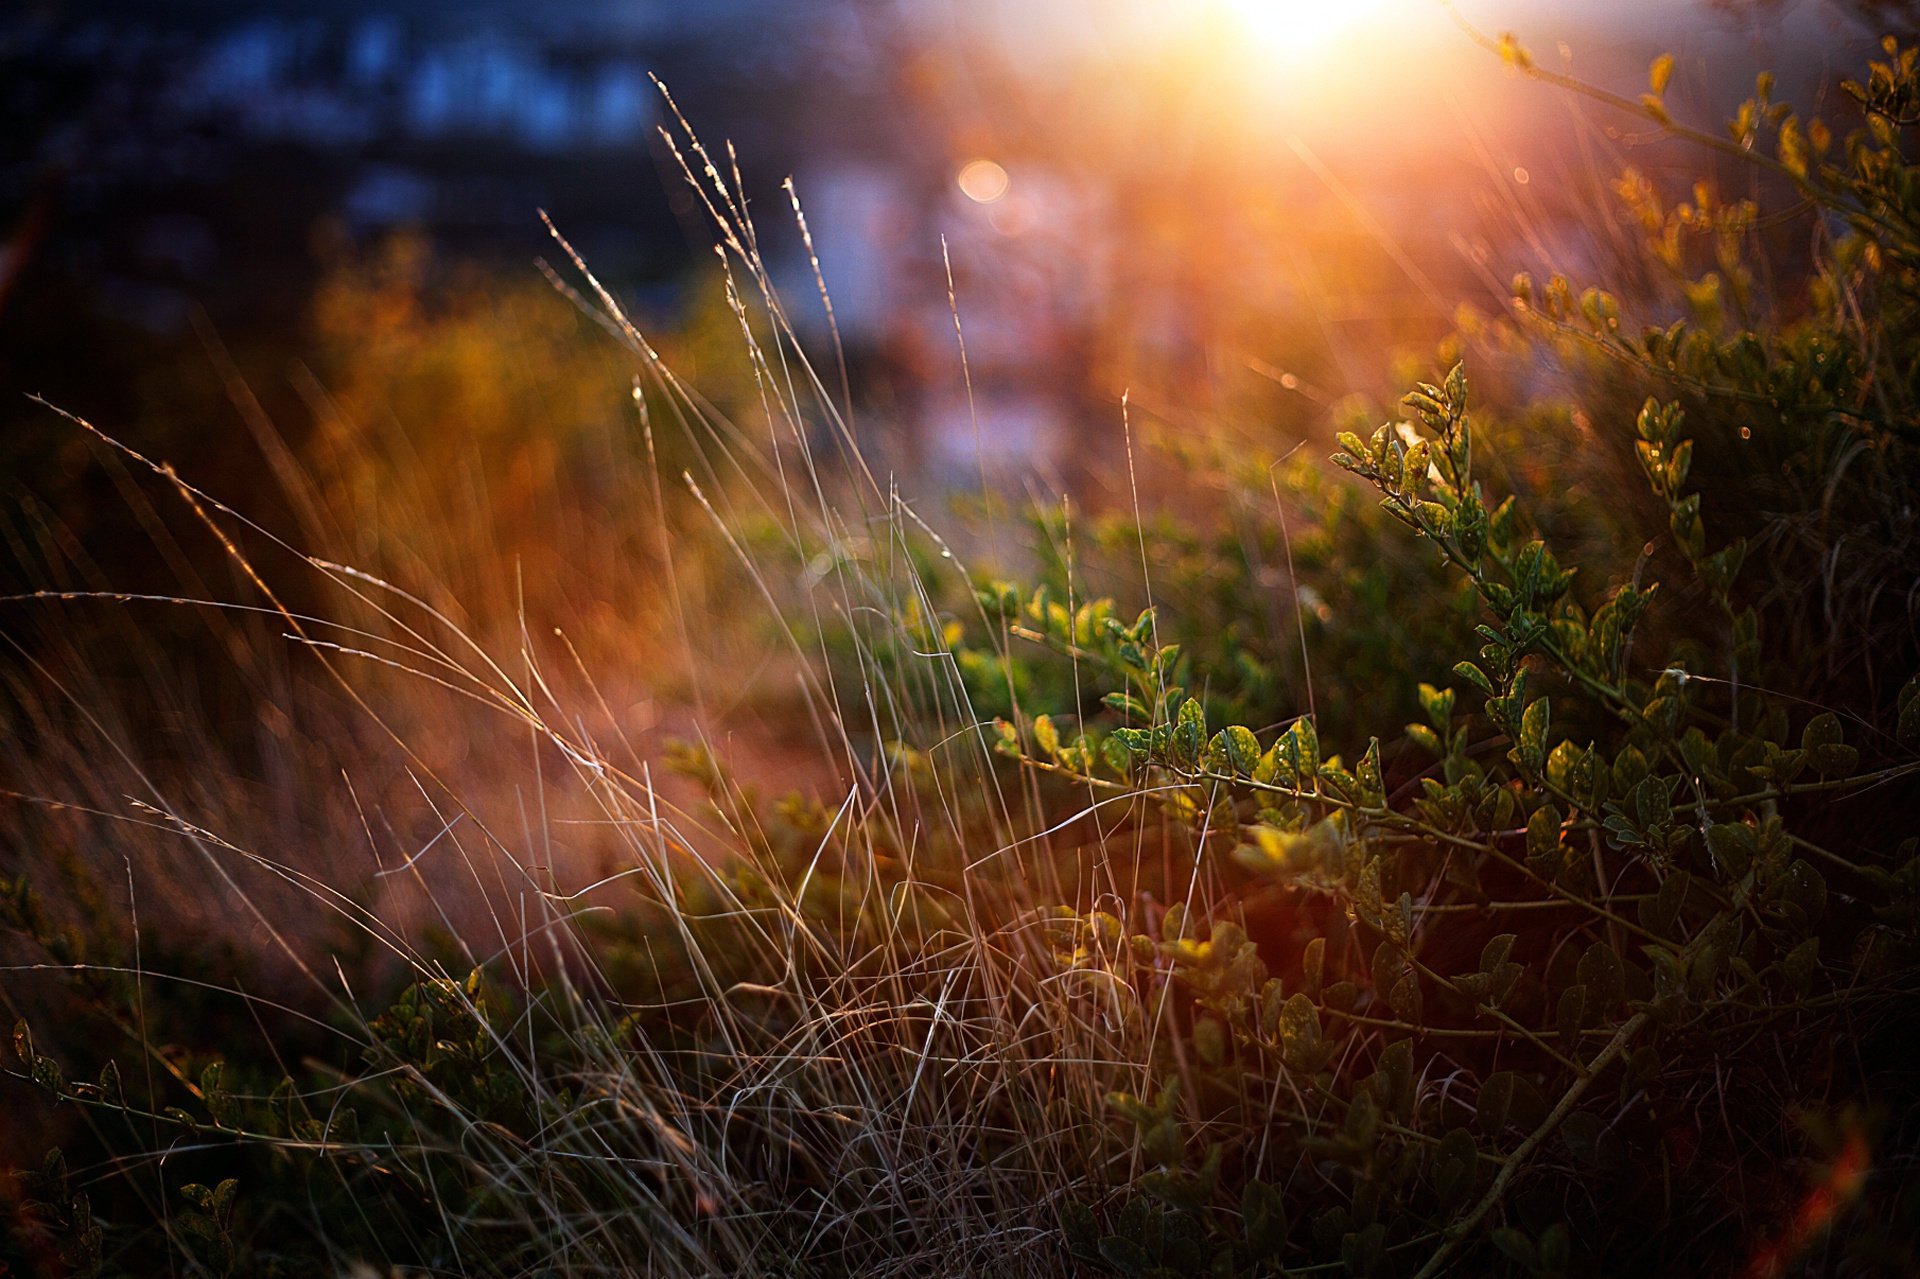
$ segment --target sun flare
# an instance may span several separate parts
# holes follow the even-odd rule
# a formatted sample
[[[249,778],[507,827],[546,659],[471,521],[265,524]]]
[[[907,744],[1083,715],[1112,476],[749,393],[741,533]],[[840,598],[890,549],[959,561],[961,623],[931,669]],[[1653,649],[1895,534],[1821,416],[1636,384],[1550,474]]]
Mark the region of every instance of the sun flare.
[[[1367,26],[1388,16],[1389,0],[1217,0],[1235,33],[1249,42],[1260,55],[1290,61],[1317,56],[1335,44],[1364,33]]]

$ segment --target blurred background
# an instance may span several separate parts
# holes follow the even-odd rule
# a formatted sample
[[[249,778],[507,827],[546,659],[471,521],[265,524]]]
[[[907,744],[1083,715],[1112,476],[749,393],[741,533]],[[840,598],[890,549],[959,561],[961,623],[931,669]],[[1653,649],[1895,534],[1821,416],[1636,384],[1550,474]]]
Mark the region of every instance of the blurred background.
[[[555,251],[535,216],[543,208],[651,330],[692,334],[720,308],[709,221],[660,139],[662,78],[708,143],[733,142],[766,249],[813,338],[828,334],[781,180],[791,176],[808,211],[869,445],[936,487],[975,475],[978,458],[1059,481],[1109,442],[1122,388],[1147,415],[1238,408],[1283,417],[1382,378],[1350,353],[1431,343],[1464,299],[1497,304],[1514,270],[1558,268],[1577,276],[1610,254],[1604,221],[1590,217],[1623,153],[1657,176],[1668,146],[1621,134],[1633,123],[1512,77],[1468,33],[1515,32],[1541,61],[1634,97],[1656,52],[1676,54],[1674,110],[1712,128],[1762,65],[1780,70],[1783,94],[1817,106],[1872,38],[1912,26],[1911,6],[1862,0],[1563,0],[979,0],[565,0],[555,3],[52,3],[27,0],[0,18],[0,448],[9,487],[58,496],[82,464],[73,435],[22,397],[30,392],[157,448],[211,482],[245,462],[238,385],[297,443],[325,395],[385,403],[408,430],[566,432],[571,415],[622,412],[618,394],[518,407],[553,420],[480,421],[454,388],[417,386],[418,345],[496,345],[472,376],[511,376],[517,361],[572,358],[569,311],[533,266]],[[969,341],[979,433],[961,383],[942,241]]]

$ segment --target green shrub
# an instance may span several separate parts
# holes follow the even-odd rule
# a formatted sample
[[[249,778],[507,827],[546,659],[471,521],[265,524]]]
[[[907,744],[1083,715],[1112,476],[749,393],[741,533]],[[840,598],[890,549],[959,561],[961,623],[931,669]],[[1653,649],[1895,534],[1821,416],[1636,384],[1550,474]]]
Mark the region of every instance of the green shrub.
[[[1752,308],[1753,275],[1740,256],[1756,207],[1715,208],[1708,189],[1667,212],[1636,175],[1622,183],[1695,305],[1696,319],[1633,334],[1608,293],[1516,281],[1517,314],[1607,401],[1636,381],[1659,389],[1635,415],[1597,421],[1593,446],[1635,458],[1664,524],[1644,531],[1652,566],[1555,555],[1528,494],[1487,488],[1488,454],[1511,476],[1528,441],[1471,413],[1463,368],[1407,396],[1408,422],[1341,434],[1334,461],[1377,491],[1383,509],[1470,586],[1482,613],[1471,648],[1422,652],[1421,715],[1392,746],[1348,735],[1343,759],[1303,716],[1274,738],[1216,712],[1237,668],[1191,657],[1088,604],[1073,624],[1043,595],[1019,608],[1026,627],[1095,672],[1114,712],[1071,739],[1046,716],[1001,725],[1003,750],[1088,787],[1140,795],[1185,831],[1203,909],[1124,900],[1061,924],[1061,964],[1103,974],[1156,1029],[1147,1086],[1111,1098],[1144,1170],[1123,1212],[1068,1214],[1078,1254],[1127,1274],[1234,1273],[1334,1262],[1362,1275],[1502,1264],[1527,1273],[1712,1272],[1766,1231],[1769,1203],[1845,1185],[1820,1229],[1867,1189],[1848,1231],[1859,1257],[1908,1255],[1878,1233],[1913,1196],[1908,1178],[1864,1179],[1857,1149],[1912,1141],[1899,1038],[1909,1027],[1919,849],[1907,814],[1920,739],[1914,540],[1916,205],[1895,111],[1916,59],[1893,45],[1862,89],[1863,126],[1836,148],[1829,128],[1770,101],[1767,76],[1730,129],[1736,152],[1833,219],[1798,315],[1756,328],[1707,303],[1729,286]],[[1545,483],[1575,487],[1611,473],[1611,457],[1549,471]],[[1712,241],[1718,269],[1687,281],[1684,236]],[[1352,592],[1372,547],[1350,527],[1341,565]],[[1831,1049],[1841,1027],[1857,1039],[1843,1067]],[[1802,1172],[1824,1158],[1847,1173]]]

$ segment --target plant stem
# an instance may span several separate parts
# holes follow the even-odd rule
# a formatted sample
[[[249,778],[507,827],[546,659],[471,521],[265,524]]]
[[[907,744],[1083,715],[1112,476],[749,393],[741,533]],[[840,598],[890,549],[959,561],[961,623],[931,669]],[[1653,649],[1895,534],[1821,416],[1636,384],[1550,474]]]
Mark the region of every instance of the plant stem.
[[[1513,1178],[1531,1155],[1550,1136],[1573,1109],[1596,1077],[1620,1055],[1650,1020],[1650,1014],[1642,1012],[1631,1017],[1587,1067],[1586,1073],[1575,1079],[1542,1124],[1521,1143],[1496,1175],[1492,1186],[1467,1216],[1448,1230],[1439,1246],[1416,1275],[1416,1279],[1431,1279],[1440,1274],[1468,1237],[1500,1203]]]

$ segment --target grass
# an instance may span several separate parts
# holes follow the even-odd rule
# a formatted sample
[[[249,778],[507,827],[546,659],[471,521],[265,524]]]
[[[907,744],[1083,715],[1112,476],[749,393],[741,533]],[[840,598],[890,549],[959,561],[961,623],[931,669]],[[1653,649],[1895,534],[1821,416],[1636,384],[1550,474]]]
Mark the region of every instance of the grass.
[[[682,753],[682,772],[707,775],[705,812],[628,741],[617,695],[590,677],[566,634],[536,640],[511,596],[492,599],[491,649],[461,624],[465,611],[294,545],[140,453],[77,421],[131,474],[145,473],[224,557],[243,602],[72,589],[40,593],[45,607],[203,611],[260,702],[259,748],[289,783],[258,808],[229,775],[208,772],[222,738],[137,622],[121,632],[180,757],[148,776],[134,744],[153,730],[101,717],[118,699],[82,652],[27,659],[46,683],[14,688],[23,723],[13,772],[23,792],[64,797],[26,812],[34,865],[101,840],[127,860],[126,894],[73,866],[95,926],[133,951],[78,963],[81,981],[106,981],[97,1009],[141,1050],[126,1077],[234,1110],[181,1123],[115,1096],[77,1096],[95,1131],[168,1124],[167,1163],[219,1162],[216,1152],[251,1144],[326,1156],[349,1197],[374,1173],[399,1177],[433,1204],[372,1245],[390,1255],[523,1258],[526,1269],[779,1272],[791,1257],[850,1271],[904,1274],[947,1265],[1048,1271],[1061,1187],[1083,1183],[1084,1125],[1057,1126],[1063,1100],[1088,1116],[1135,1059],[1070,995],[1040,978],[1039,900],[1018,873],[961,873],[984,828],[1015,849],[1020,794],[1000,796],[998,818],[950,788],[991,796],[998,786],[977,728],[958,726],[940,791],[922,793],[895,775],[877,744],[903,735],[906,698],[956,698],[952,666],[895,689],[877,671],[864,709],[828,685],[799,629],[778,621],[796,603],[819,619],[899,614],[909,597],[933,607],[907,545],[925,538],[919,517],[865,474],[836,407],[798,350],[744,221],[725,223],[742,278],[727,287],[773,304],[762,329],[739,310],[740,335],[781,440],[749,442],[674,374],[603,292],[596,298],[646,373],[633,398],[650,463],[657,412],[702,441],[706,482],[679,477],[731,566],[693,563],[678,542],[659,552],[654,607],[624,609],[625,640],[672,667],[684,643],[697,707],[738,694],[729,632],[779,633],[784,652],[765,662],[798,680],[820,742],[816,770],[845,792],[832,812],[773,812],[712,771],[709,741]],[[195,991],[224,990],[301,1083],[276,1106],[232,1079],[212,1089],[173,1043],[182,1028],[145,1021],[146,986],[172,991],[116,916],[180,934],[249,936],[254,956],[180,959],[209,977],[183,978]],[[325,485],[290,471],[309,534],[366,542],[374,517],[322,505],[376,487],[381,516],[445,541],[395,540],[404,569],[459,564],[477,521],[436,507],[449,472],[382,466],[375,451],[351,445],[372,479]],[[182,1252],[215,1269],[273,1258],[272,1232],[234,1241],[228,1217],[180,1204],[177,1176],[150,1178],[136,1160],[124,1187]],[[763,599],[763,620],[695,613],[702,572]],[[407,986],[399,1011],[373,1016],[329,951],[354,957],[359,980]],[[678,538],[657,480],[628,469],[612,477],[653,511],[656,538]],[[561,547],[587,542],[606,581],[633,579],[610,535],[587,529]],[[343,1112],[393,1131],[384,1149],[335,1134]],[[836,457],[813,456],[806,422],[838,423]],[[409,1015],[458,1025],[458,1039],[416,1042]],[[433,828],[424,840],[387,826],[398,809]],[[15,921],[58,941],[61,928],[27,907]],[[1065,1061],[1082,1063],[1083,1081],[1063,1095],[1055,1075]],[[490,1118],[495,1109],[535,1128],[520,1137]],[[790,574],[827,564],[797,599]],[[275,637],[302,653],[301,669],[273,654]],[[340,756],[361,776],[327,778]]]

